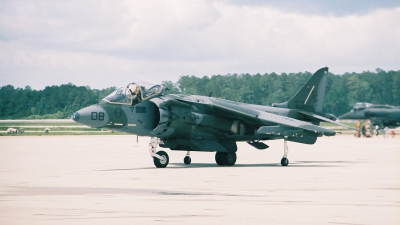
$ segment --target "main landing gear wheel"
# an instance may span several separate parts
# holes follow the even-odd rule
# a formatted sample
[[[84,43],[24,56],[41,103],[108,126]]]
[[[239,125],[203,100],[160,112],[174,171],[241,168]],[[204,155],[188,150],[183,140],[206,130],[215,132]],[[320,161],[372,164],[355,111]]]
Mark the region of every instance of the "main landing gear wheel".
[[[215,160],[218,165],[222,166],[224,165],[229,166],[233,166],[235,163],[237,159],[237,157],[236,153],[232,152],[217,152],[215,156]]]
[[[232,152],[228,152],[230,153],[225,153],[225,161],[227,166],[233,166],[235,163],[237,159],[236,153]]]
[[[184,159],[184,163],[186,164],[190,164],[191,162],[191,157],[189,156],[185,156]]]
[[[160,156],[161,159],[154,157],[153,158],[154,165],[158,168],[164,168],[168,165],[169,161],[169,158],[167,153],[163,151],[158,151],[160,152],[155,153]]]
[[[224,154],[225,153],[220,152],[216,152],[215,159],[216,163],[220,166],[222,166],[226,165]]]

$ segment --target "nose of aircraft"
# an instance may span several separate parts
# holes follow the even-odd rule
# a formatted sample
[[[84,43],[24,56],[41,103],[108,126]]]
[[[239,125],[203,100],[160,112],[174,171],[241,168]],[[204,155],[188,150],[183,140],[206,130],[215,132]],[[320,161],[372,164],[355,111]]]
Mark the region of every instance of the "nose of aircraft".
[[[365,119],[365,110],[360,110],[358,111],[351,111],[342,115],[337,118],[341,119]]]
[[[338,117],[340,119],[362,119],[363,115],[363,113],[359,112],[355,112],[351,111],[349,112],[348,112]]]
[[[350,113],[346,113],[344,114],[339,116],[338,119],[348,119],[350,117]]]
[[[72,114],[71,118],[75,121],[82,124],[86,125],[90,127],[97,128],[105,126],[109,121],[109,116],[105,110],[101,107],[97,105],[94,105],[87,107],[80,110]]]

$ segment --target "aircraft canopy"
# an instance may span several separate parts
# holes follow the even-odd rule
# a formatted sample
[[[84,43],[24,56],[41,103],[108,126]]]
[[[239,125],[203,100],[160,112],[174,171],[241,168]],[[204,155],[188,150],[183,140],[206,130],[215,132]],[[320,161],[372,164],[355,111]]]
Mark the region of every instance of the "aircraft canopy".
[[[351,111],[353,112],[358,110],[362,110],[368,108],[379,108],[390,109],[394,108],[394,106],[388,105],[377,105],[369,103],[361,102],[357,103],[356,102],[353,106],[353,109]]]
[[[359,110],[371,107],[372,105],[373,104],[362,102],[358,102],[360,103],[355,103],[353,106],[353,110]]]
[[[146,87],[141,85],[137,83],[131,83],[126,86],[127,87],[122,87],[113,92],[103,99],[105,101],[114,104],[130,105],[134,105],[160,95],[162,94],[164,90],[163,86],[158,84],[156,85],[151,86],[150,88],[146,89]]]

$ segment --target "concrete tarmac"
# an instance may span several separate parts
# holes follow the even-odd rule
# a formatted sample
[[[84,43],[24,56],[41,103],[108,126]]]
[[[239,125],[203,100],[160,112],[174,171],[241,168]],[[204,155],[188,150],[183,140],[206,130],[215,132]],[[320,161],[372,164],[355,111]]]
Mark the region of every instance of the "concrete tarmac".
[[[264,142],[271,147],[261,152],[244,143],[238,143],[237,162],[233,167],[218,167],[214,160],[214,153],[191,152],[192,164],[186,165],[182,163],[186,152],[166,150],[170,157],[170,164],[164,169],[155,168],[148,152],[149,138],[140,138],[138,147],[134,148],[135,136],[24,136],[0,137],[0,224],[97,224],[294,224],[400,224],[400,137],[385,138],[357,139],[349,135],[319,138],[315,145],[306,145],[289,142],[289,167],[282,167],[279,162],[283,154],[283,140]]]

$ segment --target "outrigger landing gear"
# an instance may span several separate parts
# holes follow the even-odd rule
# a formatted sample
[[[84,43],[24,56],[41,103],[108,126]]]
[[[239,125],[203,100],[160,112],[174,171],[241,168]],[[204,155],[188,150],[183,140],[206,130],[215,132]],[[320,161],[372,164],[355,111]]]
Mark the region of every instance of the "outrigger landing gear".
[[[149,150],[150,154],[153,158],[154,165],[158,168],[165,168],[168,164],[169,162],[169,158],[167,153],[163,151],[159,151],[159,152],[156,151],[159,140],[157,137],[151,137],[149,145]]]
[[[184,158],[184,163],[186,164],[190,164],[191,162],[190,151],[187,151],[187,153],[185,157]]]
[[[284,139],[284,154],[282,159],[281,160],[281,165],[283,166],[287,166],[289,163],[289,161],[287,157],[288,153],[289,149],[288,151],[287,140],[287,136],[285,136]]]
[[[235,152],[216,152],[215,159],[216,163],[221,166],[225,166],[223,165],[229,166],[233,166],[235,164],[237,157]]]

